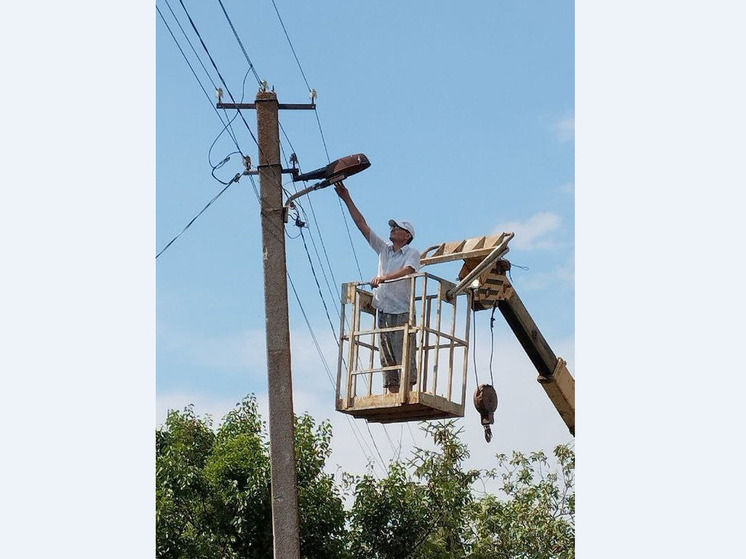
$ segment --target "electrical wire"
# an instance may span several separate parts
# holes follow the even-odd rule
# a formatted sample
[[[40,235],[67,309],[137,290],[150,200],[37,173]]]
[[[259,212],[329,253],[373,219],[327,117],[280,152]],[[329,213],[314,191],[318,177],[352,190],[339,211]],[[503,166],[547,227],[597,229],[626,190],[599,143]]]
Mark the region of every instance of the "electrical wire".
[[[477,334],[476,329],[476,310],[472,309],[472,339],[473,361],[473,365],[475,378],[477,388],[479,385],[479,380],[477,371],[476,354],[476,338]]]
[[[343,217],[343,223],[344,223],[347,235],[353,255],[359,275],[360,281],[364,281],[363,276],[360,265],[354,245],[348,224],[347,217],[344,208],[343,208],[341,199],[338,199],[339,206]]]
[[[309,219],[308,215],[300,203],[296,200],[296,204],[304,214],[306,223],[313,221],[318,231],[319,241],[321,245],[332,280],[335,285],[339,285],[334,275],[333,268],[330,262],[320,225],[320,220],[317,219],[313,202],[311,197],[307,198],[313,220]],[[322,273],[335,305],[335,310],[339,310],[336,304],[336,296],[330,286],[327,278],[326,271],[319,255],[314,236],[311,232],[312,229],[309,226],[309,236],[320,264]],[[280,128],[285,138],[293,153],[297,152],[281,124]],[[298,192],[294,181],[293,183],[296,193]],[[357,256],[355,253],[355,259],[357,262]],[[286,166],[289,166],[287,160],[286,161]],[[303,181],[305,186],[308,183]]]
[[[231,19],[226,10],[222,0],[218,0],[218,2],[238,44],[249,65],[249,69],[253,74],[258,84],[262,83],[261,79],[254,64],[249,56],[247,51],[235,28]],[[294,153],[295,151],[281,123],[279,123],[280,129],[290,145]],[[287,160],[286,165],[287,167]]]
[[[222,0],[217,0],[220,6],[239,45],[246,59],[249,64],[249,70],[252,71],[257,81],[257,83],[261,84],[261,80],[255,68],[253,63],[249,57],[247,52],[224,6]]]
[[[322,350],[314,332],[291,277],[288,272],[287,276],[290,285],[313,342],[332,387],[336,393],[336,383],[332,377],[331,370],[323,354]],[[367,452],[363,445],[363,441],[367,445],[361,433],[351,418],[346,416],[357,442],[368,462],[375,464],[375,459],[372,454],[372,450],[368,447]],[[381,466],[385,473],[385,462],[378,451],[378,454],[381,459]]]
[[[495,386],[493,372],[493,366],[494,344],[494,324],[495,320],[494,315],[497,308],[497,300],[493,303],[492,311],[490,321],[491,341],[490,346],[490,354],[489,367],[491,383],[493,387]]]
[[[211,155],[214,147],[224,132],[227,132],[237,146],[238,144],[231,126],[232,122],[239,115],[235,114],[232,118],[227,119],[227,123],[212,143],[208,151],[208,162],[212,168],[211,173],[213,177],[219,182],[226,184],[215,175],[215,171],[229,161],[231,155],[238,154],[245,158],[244,154],[239,150],[228,154],[222,161],[213,166]],[[242,84],[242,89],[241,102],[244,102],[246,78],[248,77],[249,72],[247,71],[244,76]]]
[[[249,65],[250,69],[253,73],[258,83],[262,83],[255,69],[255,67],[248,54],[222,1],[218,0],[224,15]],[[286,28],[276,4],[273,0],[274,8],[289,44],[299,69],[306,85],[310,92],[311,88]],[[315,110],[317,122],[328,161],[329,159],[329,154],[318,114]],[[336,283],[333,274],[332,269],[323,239],[323,236],[319,232],[319,239],[326,257],[330,272],[332,273],[332,279]],[[293,153],[297,152],[281,123],[280,128],[285,138]],[[318,225],[313,204],[309,198],[309,204],[315,221]],[[315,248],[315,241],[311,235],[312,242]],[[322,271],[326,279],[325,271],[322,265]],[[355,259],[357,263],[357,256],[355,253]]]
[[[215,62],[199,32],[191,16],[185,6],[183,0],[178,0],[184,10],[195,33],[199,39],[202,46],[210,61],[233,104],[237,104],[233,95],[227,85]],[[258,148],[261,154],[261,148],[257,139],[245,118],[240,108],[236,108],[237,111]]]
[[[394,443],[389,435],[388,431],[386,428],[386,426],[382,424],[383,429],[386,437],[392,450],[394,456],[396,456],[398,452],[396,447]],[[401,448],[402,440],[401,434],[400,432],[399,444],[399,448]]]
[[[181,31],[181,33],[194,54],[194,56],[197,60],[204,71],[207,78],[212,84],[213,89],[217,89],[218,87],[215,82],[205,66],[191,41],[190,42],[189,37],[184,30],[179,19],[176,15],[168,0],[163,0],[168,8],[168,10]],[[156,9],[160,13],[157,6],[156,5]],[[163,17],[162,13],[160,17]]]
[[[182,230],[179,234],[178,234],[156,255],[156,259],[168,249],[190,226],[201,216],[204,211],[224,193],[234,182],[238,182],[241,175],[237,174],[217,195],[210,200],[207,204]]]
[[[249,56],[247,51],[231,19],[226,10],[222,0],[218,0],[218,2],[238,44],[249,65],[249,70],[253,73],[257,83],[261,85],[262,82],[254,64]],[[279,126],[293,152],[295,151],[282,125],[280,122]],[[284,155],[284,148],[283,153]]]
[[[279,21],[306,86],[311,93],[311,87],[301,64],[298,56],[278,8],[274,0],[271,0]],[[342,213],[345,226],[361,281],[363,281],[362,273],[347,222],[347,217],[345,213],[340,200],[339,202]],[[327,157],[327,162],[331,162],[328,148],[323,131],[318,109],[313,108],[325,153]]]
[[[313,234],[312,235],[313,227],[308,226],[310,239],[317,259],[321,267],[321,271],[327,288],[334,304],[335,310],[338,314],[340,309],[337,303],[338,294],[333,290],[322,261]],[[325,246],[323,243],[323,237],[319,228],[318,233],[322,244],[322,248],[326,255],[326,260],[329,267],[332,282],[335,286],[338,285],[331,266]],[[307,223],[310,221],[305,211],[301,205],[297,204],[301,211],[302,211]],[[318,223],[315,219],[313,223],[316,223],[318,228]]]
[[[227,84],[217,66],[198,30],[194,21],[185,6],[182,0],[179,0],[182,7],[195,33],[199,39],[203,49],[208,57],[220,80],[232,102],[236,105],[234,97],[227,85]],[[253,72],[255,77],[260,84],[261,82],[254,66],[247,53],[245,48],[238,35],[233,24],[228,15],[222,2],[219,0],[221,8],[238,42],[241,49],[249,64],[249,71]],[[156,259],[185,231],[189,228],[200,215],[233,183],[231,182],[236,182],[241,175],[237,175],[234,180],[228,183],[223,190],[218,193],[197,216],[190,221],[187,225],[168,245],[156,255]],[[294,56],[307,87],[311,90],[309,84],[299,60],[296,52],[293,46],[286,28],[275,3],[273,0],[274,7],[289,43]],[[330,160],[329,154],[320,119],[318,112],[315,112],[318,126],[325,152],[327,156],[327,160]],[[333,324],[329,315],[328,309],[319,285],[318,279],[314,270],[314,275],[319,293],[321,296],[330,325],[332,329],[332,334],[336,337]],[[343,211],[343,215],[348,236],[358,268],[358,270],[362,281],[362,274],[360,270],[359,262],[354,247],[347,223],[347,219]],[[333,273],[328,254],[323,239],[323,235],[319,229],[319,237],[322,247],[333,281],[337,281],[333,278]],[[237,108],[238,114],[241,118],[255,143],[256,143],[261,153],[261,148],[255,136],[239,108]],[[191,70],[203,90],[209,101],[210,97],[205,90],[196,74],[196,73],[187,60]],[[253,188],[258,200],[260,200],[260,196],[255,183],[253,176],[250,176],[252,185]],[[306,251],[313,270],[313,266],[310,258],[310,254],[301,230],[301,236],[304,243],[304,247]],[[384,431],[394,452],[397,452],[389,435],[384,425]],[[378,449],[374,439],[371,433],[371,438],[381,461],[384,462],[379,449]],[[280,126],[293,152],[295,151],[290,140],[281,125]],[[169,31],[174,39],[186,60],[186,56],[176,40],[174,35],[169,28]],[[226,130],[227,130],[231,123],[235,118],[229,119],[227,124],[223,123]],[[321,260],[318,254],[318,250],[315,246],[315,242],[312,235],[310,235],[314,244],[315,250],[321,264]],[[222,162],[213,168],[213,177],[217,179],[214,174],[215,168],[219,168],[225,162]],[[215,84],[210,77],[204,65],[202,65],[204,70],[215,87]],[[232,134],[231,136],[240,152],[241,154],[241,151],[235,138]],[[320,350],[320,346],[316,346],[318,350],[323,362],[323,354]],[[313,215],[315,220],[315,212],[312,203],[310,203]],[[196,51],[187,37],[187,40],[192,48],[196,55]],[[219,117],[220,116],[213,104],[210,102]],[[159,10],[161,16],[168,29],[168,26]],[[328,281],[324,272],[325,279],[328,286]],[[268,232],[271,234],[278,234],[271,231]],[[299,304],[302,308],[299,297],[298,300]],[[196,57],[200,60],[200,64],[202,64],[200,57]],[[322,264],[322,271],[324,270],[323,263]],[[371,430],[368,427],[369,435]],[[186,36],[182,27],[182,32]],[[310,323],[307,323],[310,329]],[[360,440],[357,441],[360,445]],[[341,207],[341,200],[340,202],[340,209]],[[284,226],[283,228],[283,235],[284,233]],[[305,311],[301,311],[305,314]],[[221,122],[223,122],[221,117]]]
[[[303,70],[286,28],[275,2],[275,0],[271,0],[281,25],[289,44],[294,57],[302,75],[305,83],[309,91],[311,91],[311,88]]]
[[[371,431],[369,423],[366,420],[365,424],[368,431],[370,437],[373,443],[375,449],[380,459],[382,464],[385,464],[385,460],[384,460],[376,443],[376,440]],[[385,467],[384,469],[384,473],[386,471]],[[385,425],[384,427],[384,432],[385,430]]]
[[[171,6],[169,0],[164,0],[170,12],[177,24],[187,42],[206,75],[212,84],[214,90],[217,90],[217,86],[211,76],[201,59],[188,36]]]
[[[222,166],[230,160],[230,156],[241,152],[232,152],[216,165],[212,166],[211,173],[214,179],[224,185],[229,184],[219,179],[215,174],[215,170],[222,168]],[[208,155],[208,162],[209,160],[209,153]]]
[[[333,335],[335,339],[337,339],[337,335],[332,321],[329,314],[329,311],[322,293],[320,283],[319,285],[318,277],[313,266],[303,232],[303,228],[300,228],[300,234],[308,259],[317,288],[322,301],[326,316],[329,322],[330,327]]]
[[[290,274],[286,271],[287,276],[293,292],[317,351],[323,366],[332,385],[333,390],[336,392],[336,383],[332,378],[331,371],[322,351],[304,308],[299,295],[292,280]],[[370,448],[362,433],[351,418],[347,417],[348,423],[357,441],[369,463],[378,466]],[[249,175],[257,200],[261,207],[261,199],[254,180],[253,176]],[[371,439],[378,455],[381,461],[381,468],[385,473],[385,463],[371,434]],[[277,237],[278,233],[270,230],[267,232]],[[362,448],[363,442],[368,448],[368,453]],[[335,337],[336,344],[340,344],[335,334],[332,327],[333,334]],[[327,319],[329,317],[327,311]]]
[[[333,338],[339,348],[339,338],[330,317],[327,304],[319,283],[313,260],[304,237],[303,238],[303,244],[312,274],[316,283],[318,292],[325,310]],[[335,309],[339,315],[340,310],[336,304],[336,299],[332,293],[332,300],[335,304]],[[316,250],[316,256],[321,266],[322,272],[324,272],[323,265]],[[366,376],[365,378],[365,382],[368,388],[371,386],[370,381]],[[349,327],[349,322],[346,317],[343,318],[348,329]],[[302,228],[300,234],[302,236]],[[360,367],[359,362],[358,363],[358,367]],[[343,364],[347,367],[346,363]]]
[[[314,108],[314,112],[316,116],[317,123],[321,138],[324,149],[327,156],[327,160],[330,161],[329,153],[326,142],[317,108]]]
[[[190,69],[198,84],[207,98],[208,102],[215,112],[219,119],[224,125],[222,117],[213,103],[211,96],[207,92],[193,67],[166,20],[159,8],[156,6],[157,11],[177,47],[181,53],[185,61]],[[234,137],[232,138],[238,150],[240,148]]]

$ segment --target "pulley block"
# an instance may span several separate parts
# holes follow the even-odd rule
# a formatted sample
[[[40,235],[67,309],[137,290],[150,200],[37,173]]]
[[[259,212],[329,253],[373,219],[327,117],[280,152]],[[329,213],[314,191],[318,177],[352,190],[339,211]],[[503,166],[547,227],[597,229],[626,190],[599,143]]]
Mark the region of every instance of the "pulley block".
[[[489,443],[492,437],[490,425],[494,423],[494,414],[498,405],[498,399],[496,391],[492,385],[486,384],[480,384],[475,391],[473,400],[475,407],[480,414],[481,419],[481,423],[485,431],[485,440]]]

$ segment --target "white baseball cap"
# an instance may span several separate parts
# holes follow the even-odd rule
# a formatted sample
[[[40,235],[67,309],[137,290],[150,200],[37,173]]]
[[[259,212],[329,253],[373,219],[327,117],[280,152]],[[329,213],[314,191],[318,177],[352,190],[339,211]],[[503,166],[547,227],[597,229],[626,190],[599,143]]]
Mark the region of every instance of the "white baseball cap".
[[[415,236],[415,230],[413,225],[409,221],[403,220],[396,220],[390,219],[388,223],[390,227],[391,226],[396,226],[409,232],[413,239]]]

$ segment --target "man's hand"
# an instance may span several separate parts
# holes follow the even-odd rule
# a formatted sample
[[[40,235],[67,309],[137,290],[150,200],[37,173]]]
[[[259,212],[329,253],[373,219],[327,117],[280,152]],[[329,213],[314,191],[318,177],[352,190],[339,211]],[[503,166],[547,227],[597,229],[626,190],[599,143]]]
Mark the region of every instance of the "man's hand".
[[[410,266],[405,266],[399,270],[388,274],[384,275],[377,276],[372,279],[370,283],[374,287],[378,287],[382,283],[389,281],[397,280],[404,277],[415,273],[415,269]]]
[[[350,199],[350,195],[348,190],[341,180],[340,182],[334,184],[335,190],[340,198],[346,201]]]
[[[362,215],[355,205],[348,190],[341,180],[340,182],[334,183],[335,190],[340,198],[343,200],[354,222],[357,227],[361,232],[366,240],[370,240],[370,229]]]

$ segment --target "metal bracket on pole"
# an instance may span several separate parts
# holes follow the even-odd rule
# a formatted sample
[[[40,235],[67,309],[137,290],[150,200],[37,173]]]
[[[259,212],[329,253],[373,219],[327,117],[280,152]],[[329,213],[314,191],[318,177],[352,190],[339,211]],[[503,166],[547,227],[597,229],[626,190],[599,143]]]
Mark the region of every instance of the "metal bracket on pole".
[[[222,109],[256,109],[256,103],[217,103],[215,108]],[[281,110],[315,110],[316,107],[315,103],[309,104],[286,104],[278,103],[278,108]]]
[[[294,177],[298,175],[299,172],[297,168],[292,168],[288,169],[286,168],[282,168],[281,171],[282,174],[292,174]],[[255,169],[256,170],[247,169],[241,174],[245,175],[252,175],[256,176],[260,174],[259,168]]]
[[[293,201],[298,198],[309,193],[329,186],[335,182],[341,181],[346,177],[340,176],[324,180],[304,189],[289,197],[286,203],[286,207],[294,207]]]

